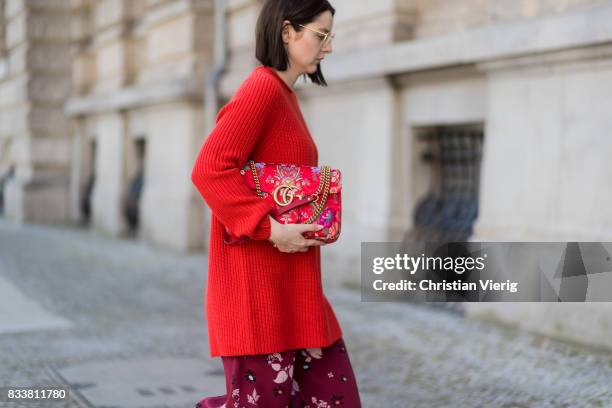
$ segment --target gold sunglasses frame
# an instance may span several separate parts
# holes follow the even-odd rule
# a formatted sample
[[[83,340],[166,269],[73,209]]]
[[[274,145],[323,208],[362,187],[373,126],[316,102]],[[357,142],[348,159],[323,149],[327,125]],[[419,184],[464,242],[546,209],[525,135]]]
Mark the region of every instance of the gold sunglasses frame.
[[[301,24],[297,25],[301,27],[316,33],[325,37],[321,40],[321,46],[325,46],[329,44],[334,39],[335,35],[335,33],[329,32],[330,33],[325,33],[306,26]]]

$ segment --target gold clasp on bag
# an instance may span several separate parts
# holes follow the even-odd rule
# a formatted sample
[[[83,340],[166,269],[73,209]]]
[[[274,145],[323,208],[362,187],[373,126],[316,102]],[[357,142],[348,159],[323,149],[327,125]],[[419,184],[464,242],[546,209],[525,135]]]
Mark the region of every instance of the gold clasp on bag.
[[[292,203],[295,195],[296,187],[287,183],[283,183],[276,187],[273,192],[273,198],[276,203],[281,206],[286,206]],[[279,199],[278,193],[282,190],[281,196],[283,200]]]
[[[321,213],[325,206],[330,188],[331,169],[330,166],[325,165],[321,167],[321,173],[319,185],[317,191],[312,196],[318,197],[322,194],[321,200],[318,204],[314,202],[314,213],[303,223],[308,224],[313,222]],[[286,182],[276,187],[273,193],[273,198],[276,203],[281,206],[289,205],[294,199],[296,187]],[[250,165],[256,187],[257,194],[261,197],[264,197],[258,177],[255,163],[253,160],[249,160]],[[282,195],[283,201],[279,201],[278,196],[278,192],[282,190],[283,191]],[[303,196],[299,195],[300,200]]]

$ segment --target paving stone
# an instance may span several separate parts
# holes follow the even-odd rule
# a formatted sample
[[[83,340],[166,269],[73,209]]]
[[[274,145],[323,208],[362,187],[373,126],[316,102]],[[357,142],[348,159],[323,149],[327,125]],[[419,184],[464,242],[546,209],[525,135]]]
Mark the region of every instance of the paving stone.
[[[58,371],[68,385],[78,390],[81,397],[93,406],[136,408],[159,406],[182,406],[191,407],[204,395],[219,395],[225,392],[225,382],[222,368],[214,367],[211,363],[201,359],[171,358],[136,359],[93,362],[69,366]]]
[[[2,313],[0,313],[0,333],[15,333],[27,331],[68,328],[72,327],[72,323],[68,320],[52,314],[44,310],[36,301],[25,296],[8,280],[0,277],[0,299],[2,299]]]

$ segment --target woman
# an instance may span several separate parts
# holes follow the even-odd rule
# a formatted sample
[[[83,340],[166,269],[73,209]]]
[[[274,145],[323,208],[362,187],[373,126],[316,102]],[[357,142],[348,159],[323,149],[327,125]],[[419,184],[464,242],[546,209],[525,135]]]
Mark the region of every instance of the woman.
[[[240,170],[248,161],[318,166],[318,152],[302,115],[292,86],[300,75],[306,75],[317,85],[327,86],[319,63],[331,50],[332,22],[335,11],[327,0],[269,0],[263,7],[256,27],[256,57],[263,65],[255,68],[237,90],[232,99],[219,111],[214,128],[201,148],[192,171],[192,180],[212,211],[206,307],[211,357],[221,356],[225,372],[227,395],[202,399],[196,407],[324,407],[339,406],[357,408],[361,406],[356,382],[338,321],[332,308],[322,290],[320,263],[320,240],[306,239],[302,234],[319,228],[317,224],[281,224],[268,215],[273,205],[258,196],[245,185]],[[240,237],[236,241],[227,240],[230,236]]]

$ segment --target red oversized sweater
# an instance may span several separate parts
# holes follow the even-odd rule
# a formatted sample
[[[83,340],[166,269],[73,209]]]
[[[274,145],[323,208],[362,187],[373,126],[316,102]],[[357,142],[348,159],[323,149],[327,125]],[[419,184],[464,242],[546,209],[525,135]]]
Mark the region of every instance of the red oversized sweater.
[[[206,308],[211,356],[247,355],[278,352],[299,348],[327,347],[343,335],[334,312],[322,290],[320,246],[310,247],[307,252],[282,253],[269,242],[271,224],[268,216],[273,204],[259,197],[245,185],[239,170],[250,158],[258,162],[287,163],[318,166],[318,151],[305,123],[294,91],[270,67],[260,66],[255,68],[237,90],[233,97],[218,113],[215,126],[202,145],[192,170],[192,180],[213,214],[211,220]],[[233,235],[251,238],[237,246],[224,244],[224,226]]]

